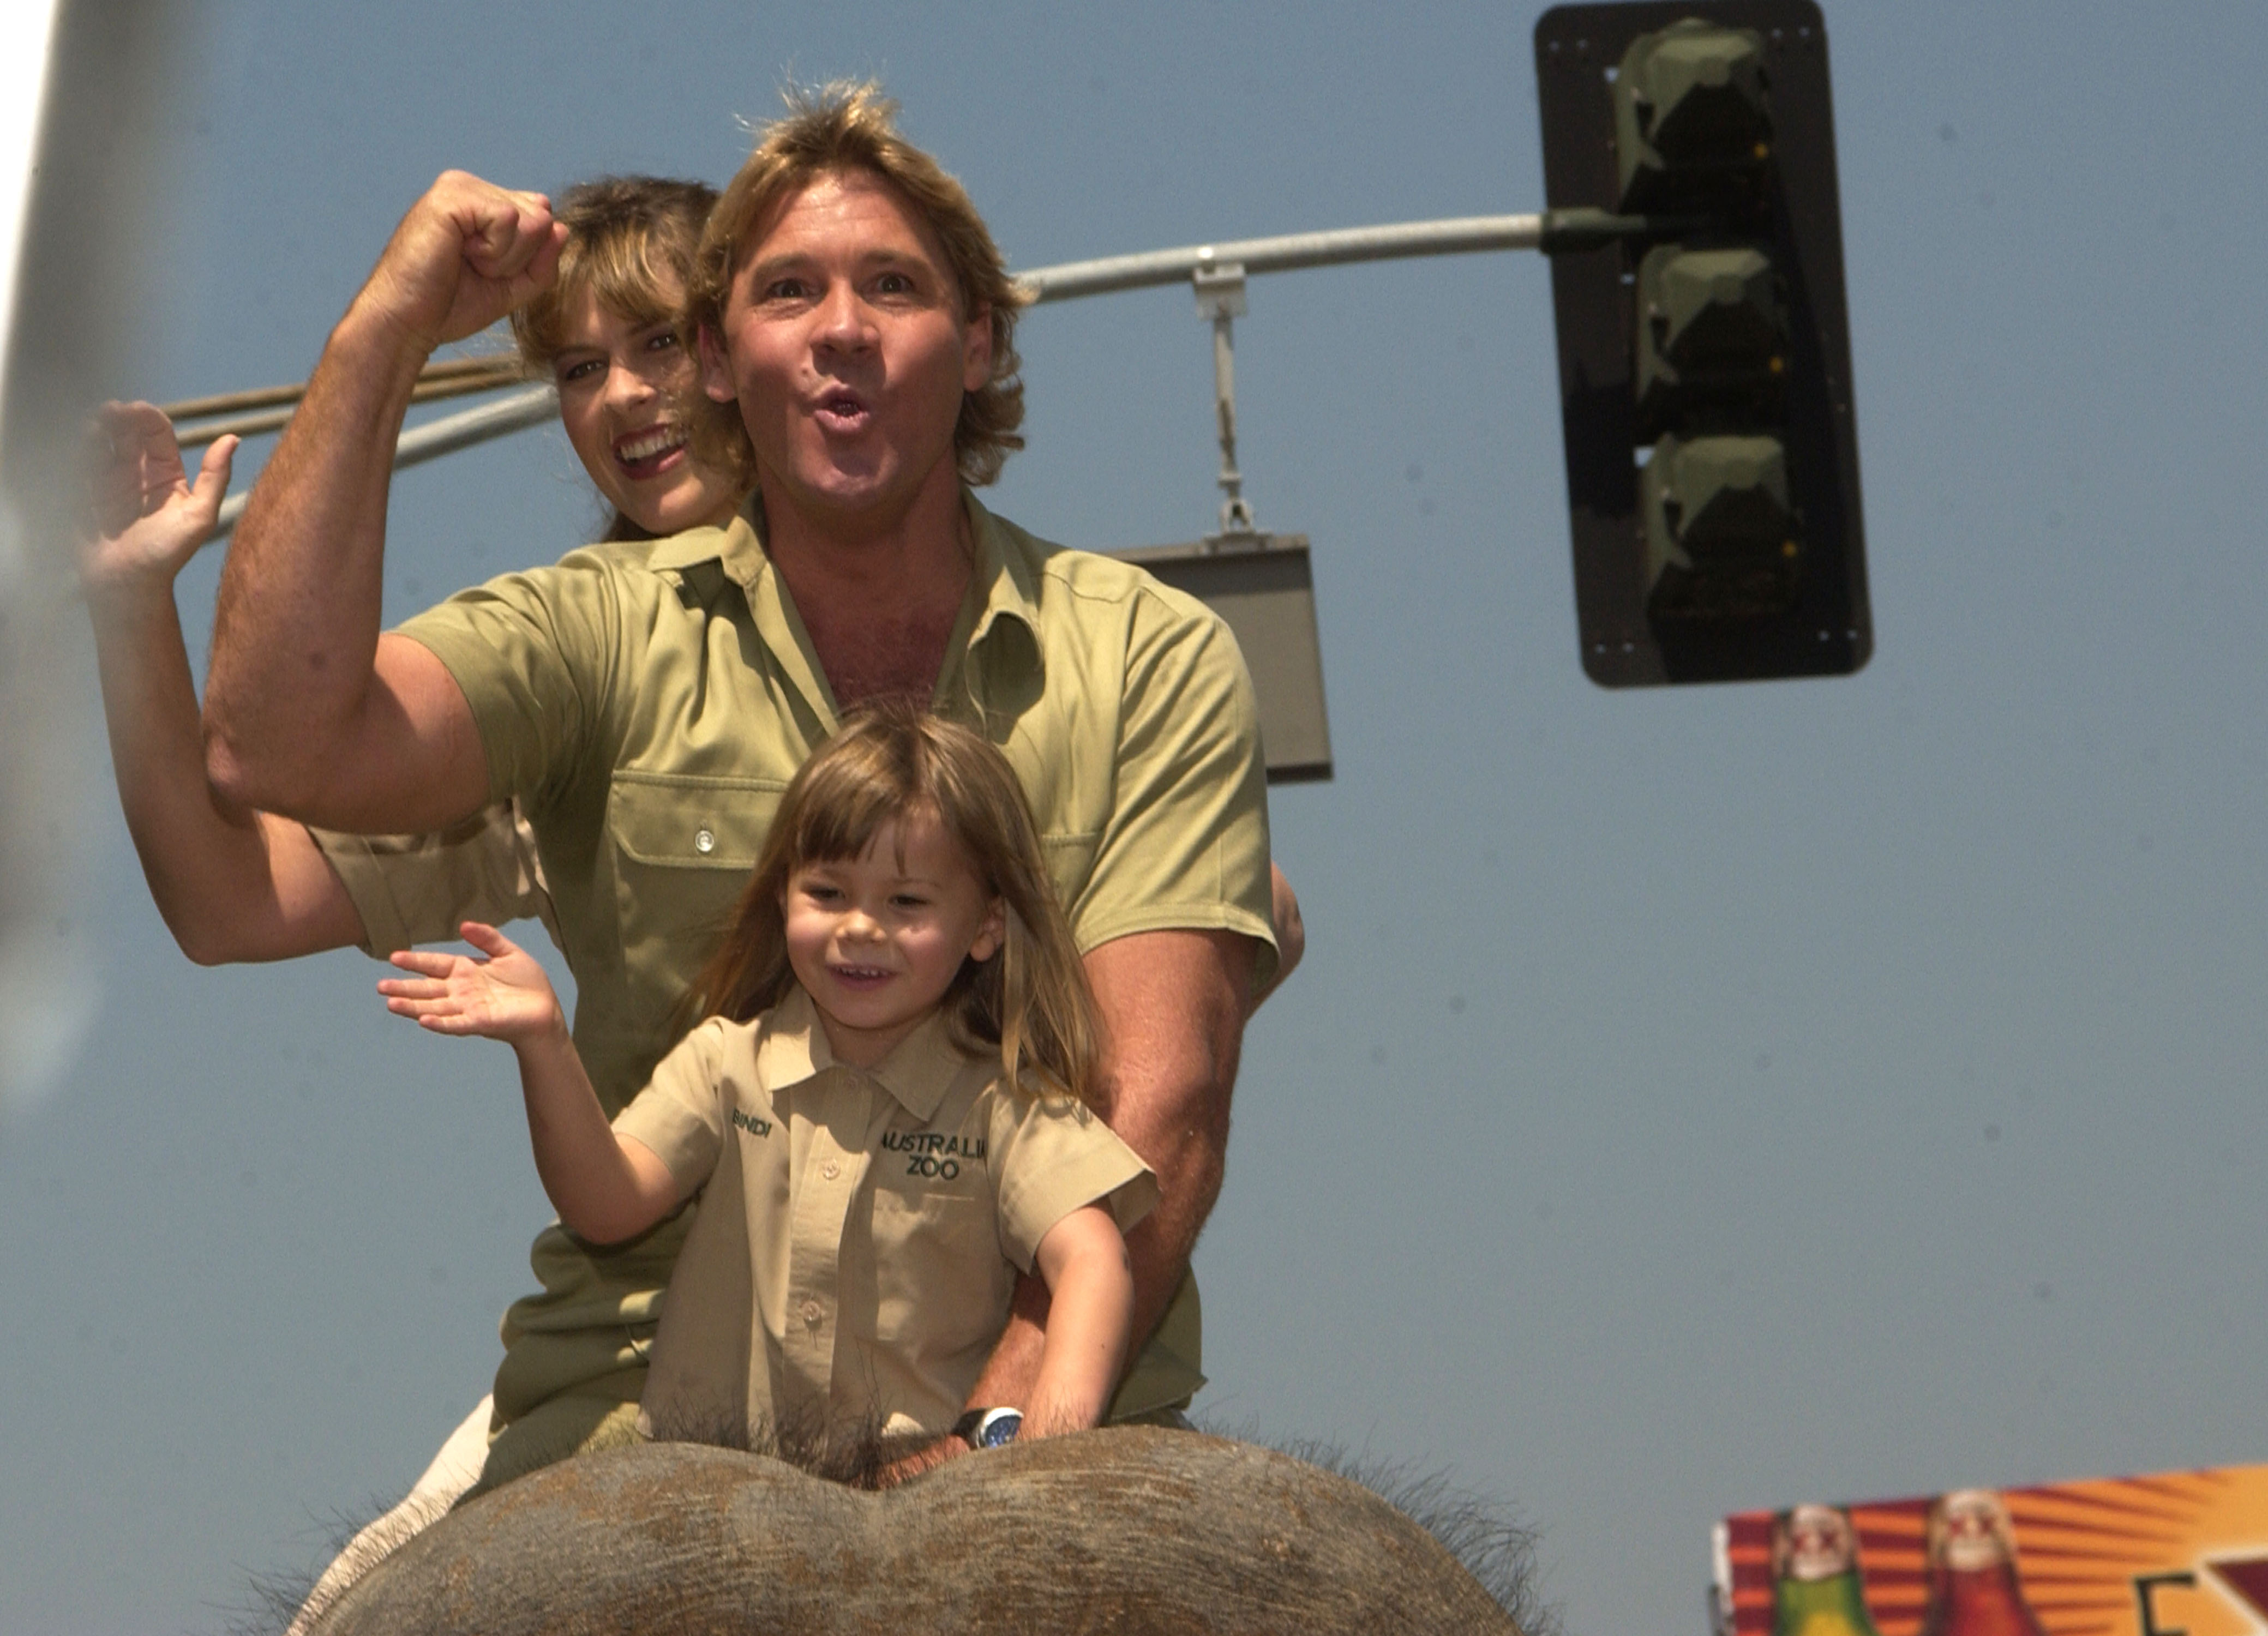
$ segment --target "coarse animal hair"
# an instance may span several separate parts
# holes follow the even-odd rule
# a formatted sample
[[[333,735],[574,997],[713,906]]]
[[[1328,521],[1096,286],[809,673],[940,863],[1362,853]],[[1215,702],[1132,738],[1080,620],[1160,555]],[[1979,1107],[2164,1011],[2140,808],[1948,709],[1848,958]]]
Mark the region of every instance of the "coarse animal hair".
[[[223,1628],[229,1636],[288,1636],[294,1627],[315,1626],[360,1577],[377,1567],[396,1549],[446,1516],[452,1507],[448,1499],[428,1499],[412,1506],[408,1497],[393,1507],[373,1499],[359,1511],[335,1510],[317,1524],[324,1544],[323,1566],[251,1572],[246,1577],[244,1602],[221,1610],[227,1617]],[[372,1525],[390,1517],[395,1525],[369,1563],[343,1583],[325,1583],[328,1566]]]
[[[671,322],[690,356],[693,338],[681,322],[685,297],[703,229],[718,196],[715,189],[700,181],[638,175],[602,177],[574,186],[564,194],[555,215],[568,229],[553,283],[512,312],[510,321],[522,368],[531,378],[549,378],[565,346],[571,310],[585,293],[622,319],[639,326]],[[617,509],[602,539],[611,541],[642,540],[655,537]],[[695,390],[677,406],[681,419],[691,423],[706,400]]]
[[[818,88],[786,88],[787,114],[759,130],[756,145],[710,215],[688,281],[688,324],[722,341],[732,280],[755,244],[756,235],[786,203],[822,177],[863,172],[880,179],[906,204],[917,222],[935,239],[955,283],[963,320],[983,312],[989,323],[991,343],[990,377],[983,386],[964,393],[954,437],[959,476],[973,487],[994,482],[1008,453],[1022,448],[1023,388],[1013,339],[1017,315],[1028,298],[1011,278],[989,229],[960,182],[895,128],[897,105],[873,82],[836,81]],[[693,428],[696,454],[754,485],[754,452],[736,403],[696,405]]]
[[[1450,1473],[1412,1461],[1355,1453],[1336,1442],[1303,1437],[1277,1438],[1262,1435],[1250,1422],[1233,1429],[1204,1420],[1195,1428],[1214,1435],[1267,1447],[1368,1489],[1425,1530],[1462,1566],[1527,1636],[1564,1636],[1564,1618],[1559,1605],[1544,1601],[1537,1581],[1537,1530],[1519,1522],[1498,1499],[1460,1486]]]
[[[920,1432],[885,1434],[880,1412],[851,1417],[833,1415],[822,1405],[806,1413],[762,1417],[753,1422],[730,1416],[657,1419],[650,1441],[703,1444],[778,1459],[812,1476],[857,1490],[873,1492],[883,1486],[883,1473],[891,1464],[936,1442],[935,1434]]]
[[[863,707],[803,765],[789,785],[724,942],[693,986],[688,1015],[748,1021],[784,1000],[794,982],[786,949],[784,899],[790,878],[802,866],[861,856],[886,823],[932,816],[966,856],[986,894],[1001,899],[1005,928],[1002,945],[988,960],[965,959],[941,1001],[956,1044],[976,1055],[997,1048],[1006,1082],[1093,1103],[1101,1026],[1078,950],[1050,879],[1018,775],[998,750],[976,733],[901,701]]]

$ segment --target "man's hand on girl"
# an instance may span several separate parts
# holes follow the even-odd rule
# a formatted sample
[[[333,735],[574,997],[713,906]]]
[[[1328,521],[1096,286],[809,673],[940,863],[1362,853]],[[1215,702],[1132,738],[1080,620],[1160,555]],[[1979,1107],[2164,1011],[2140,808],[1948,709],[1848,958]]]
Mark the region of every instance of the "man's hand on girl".
[[[429,1031],[453,1035],[477,1035],[519,1044],[566,1032],[559,1002],[539,962],[489,925],[468,921],[460,926],[460,935],[486,957],[473,957],[432,950],[401,950],[390,956],[392,965],[415,976],[382,979],[377,986],[391,1012],[414,1020]]]

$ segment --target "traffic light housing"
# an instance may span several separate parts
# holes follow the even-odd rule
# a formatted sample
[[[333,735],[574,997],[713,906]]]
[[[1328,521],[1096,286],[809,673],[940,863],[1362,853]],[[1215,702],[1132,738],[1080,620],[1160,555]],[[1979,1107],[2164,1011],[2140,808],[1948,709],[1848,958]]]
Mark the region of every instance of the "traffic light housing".
[[[1555,7],[1535,28],[1548,202],[1543,246],[1551,255],[1579,621],[1586,672],[1609,687],[1852,672],[1871,655],[1825,30],[1812,0],[1645,0]]]

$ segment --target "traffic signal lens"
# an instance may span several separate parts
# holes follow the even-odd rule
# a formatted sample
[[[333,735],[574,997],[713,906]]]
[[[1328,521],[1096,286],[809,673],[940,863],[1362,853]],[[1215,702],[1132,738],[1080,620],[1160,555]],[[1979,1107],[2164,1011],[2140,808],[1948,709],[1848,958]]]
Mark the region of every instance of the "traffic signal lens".
[[[1777,437],[1722,436],[1690,439],[1663,437],[1640,475],[1640,509],[1646,539],[1646,612],[1655,620],[1756,618],[1785,611],[1799,591],[1802,554],[1787,481],[1786,450]]]
[[[1690,17],[1632,40],[1616,71],[1613,92],[1622,210],[1640,212],[1671,208],[1752,202],[1761,195],[1753,172],[1770,152],[1772,131],[1763,42],[1755,30],[1722,28]]]
[[[1727,428],[1780,421],[1789,329],[1781,284],[1770,258],[1753,245],[1708,250],[1665,244],[1647,252],[1638,270],[1638,395],[1643,435],[1647,440],[1675,427],[1707,423]]]

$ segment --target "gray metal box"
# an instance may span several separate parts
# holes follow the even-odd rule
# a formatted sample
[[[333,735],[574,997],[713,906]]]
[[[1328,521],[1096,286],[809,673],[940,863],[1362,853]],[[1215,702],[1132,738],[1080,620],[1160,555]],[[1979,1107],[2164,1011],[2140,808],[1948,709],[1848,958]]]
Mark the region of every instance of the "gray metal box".
[[[1307,537],[1258,533],[1220,536],[1187,544],[1120,550],[1110,554],[1137,564],[1161,581],[1206,603],[1225,620],[1237,640],[1257,693],[1269,780],[1271,783],[1328,780],[1333,774]]]

